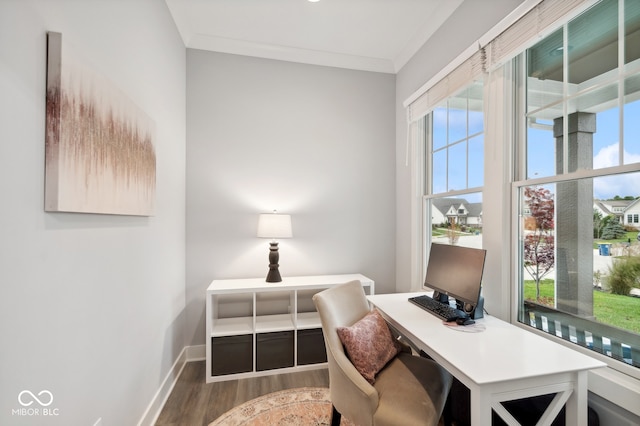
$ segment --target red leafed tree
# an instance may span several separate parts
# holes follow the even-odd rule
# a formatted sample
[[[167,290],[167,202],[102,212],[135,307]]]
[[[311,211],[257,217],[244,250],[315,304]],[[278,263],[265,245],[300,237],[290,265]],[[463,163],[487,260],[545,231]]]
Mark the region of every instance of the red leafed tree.
[[[536,300],[540,301],[540,282],[552,269],[555,263],[555,248],[553,231],[554,229],[554,205],[553,194],[547,189],[540,187],[526,187],[524,190],[525,202],[529,209],[531,218],[534,219],[535,224],[534,229],[529,231],[524,238],[524,266],[527,271],[536,282]]]

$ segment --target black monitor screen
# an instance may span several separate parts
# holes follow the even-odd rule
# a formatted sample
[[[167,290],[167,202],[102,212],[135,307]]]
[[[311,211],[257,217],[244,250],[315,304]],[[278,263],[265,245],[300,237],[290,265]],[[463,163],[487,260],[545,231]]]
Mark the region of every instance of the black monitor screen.
[[[431,247],[424,286],[457,299],[466,303],[477,305],[480,293],[486,250],[459,246],[433,243]]]

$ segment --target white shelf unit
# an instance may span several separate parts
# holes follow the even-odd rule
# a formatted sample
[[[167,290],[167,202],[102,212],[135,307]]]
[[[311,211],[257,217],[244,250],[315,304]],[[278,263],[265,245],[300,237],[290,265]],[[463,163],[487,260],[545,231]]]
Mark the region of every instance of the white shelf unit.
[[[206,383],[249,377],[325,367],[326,361],[317,362],[318,356],[326,360],[321,331],[321,323],[312,301],[312,296],[319,291],[353,280],[360,280],[366,294],[375,295],[374,281],[360,274],[287,277],[278,283],[267,283],[264,278],[213,280],[206,292]],[[310,342],[320,342],[321,354],[317,348],[308,346]]]

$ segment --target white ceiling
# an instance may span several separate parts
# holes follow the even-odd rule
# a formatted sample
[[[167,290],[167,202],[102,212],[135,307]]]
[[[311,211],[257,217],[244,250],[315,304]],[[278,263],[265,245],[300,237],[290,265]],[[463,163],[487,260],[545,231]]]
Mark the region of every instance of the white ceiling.
[[[388,73],[396,73],[461,4],[464,0],[321,0],[315,3],[304,0],[165,0],[186,46],[190,48],[321,65]]]

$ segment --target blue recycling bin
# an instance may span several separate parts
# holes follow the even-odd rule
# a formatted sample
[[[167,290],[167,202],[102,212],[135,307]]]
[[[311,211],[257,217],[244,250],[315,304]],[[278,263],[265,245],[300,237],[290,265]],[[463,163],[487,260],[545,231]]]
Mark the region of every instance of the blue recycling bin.
[[[610,250],[611,244],[599,244],[599,255],[604,256],[609,256],[611,255]]]

